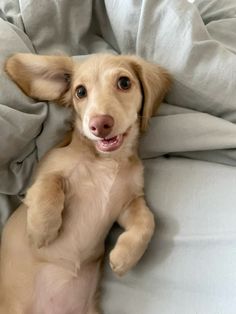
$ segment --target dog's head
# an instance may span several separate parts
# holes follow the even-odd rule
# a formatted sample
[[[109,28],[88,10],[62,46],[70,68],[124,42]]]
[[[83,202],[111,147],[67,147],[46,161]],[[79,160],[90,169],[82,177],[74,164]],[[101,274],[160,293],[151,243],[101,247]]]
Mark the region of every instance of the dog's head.
[[[136,56],[95,55],[80,63],[75,62],[71,58],[62,56],[40,56],[29,54],[17,54],[7,59],[6,70],[10,76],[27,95],[35,99],[55,101],[66,106],[73,106],[75,114],[75,127],[85,136],[92,141],[99,152],[106,153],[116,151],[125,146],[131,146],[137,136],[139,127],[144,132],[148,125],[148,121],[161,102],[170,85],[170,79],[168,73],[159,66],[148,62]]]

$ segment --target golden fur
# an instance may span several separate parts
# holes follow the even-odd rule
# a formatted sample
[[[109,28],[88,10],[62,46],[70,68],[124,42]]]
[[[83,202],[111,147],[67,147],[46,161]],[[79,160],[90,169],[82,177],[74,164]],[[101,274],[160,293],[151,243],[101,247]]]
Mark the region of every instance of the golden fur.
[[[37,99],[55,101],[63,105],[72,106],[74,113],[74,129],[71,140],[66,142],[67,146],[54,148],[44,157],[39,166],[32,185],[27,192],[24,202],[10,218],[3,231],[1,251],[1,281],[0,314],[92,314],[101,313],[98,306],[97,289],[101,271],[100,264],[104,251],[104,241],[113,223],[117,221],[124,230],[109,256],[112,270],[118,275],[123,275],[138,262],[145,251],[154,231],[154,220],[153,215],[146,205],[143,195],[143,166],[137,155],[137,141],[140,128],[145,131],[149,119],[162,100],[170,85],[169,75],[160,67],[133,56],[94,55],[82,63],[77,63],[68,57],[38,56],[30,54],[17,54],[7,59],[6,70],[10,76],[27,95]],[[93,116],[108,115],[115,119],[109,138],[120,136],[123,141],[116,150],[108,152],[100,151],[95,144],[102,140],[90,132],[89,123]],[[117,81],[122,77],[129,77],[132,87],[124,91],[117,87]],[[79,99],[76,94],[79,85],[86,86],[87,96]]]

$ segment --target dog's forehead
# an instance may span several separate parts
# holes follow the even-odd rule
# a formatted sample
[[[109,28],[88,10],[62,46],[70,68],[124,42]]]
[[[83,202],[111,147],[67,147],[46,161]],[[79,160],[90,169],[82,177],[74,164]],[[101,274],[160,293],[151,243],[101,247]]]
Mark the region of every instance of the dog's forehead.
[[[90,57],[81,63],[77,64],[77,65],[74,72],[74,79],[75,81],[83,79],[84,81],[93,79],[94,81],[98,80],[100,76],[105,74],[107,72],[114,73],[117,71],[122,71],[122,70],[130,72],[132,74],[134,74],[132,67],[130,62],[124,58],[119,56],[109,55],[97,55]]]

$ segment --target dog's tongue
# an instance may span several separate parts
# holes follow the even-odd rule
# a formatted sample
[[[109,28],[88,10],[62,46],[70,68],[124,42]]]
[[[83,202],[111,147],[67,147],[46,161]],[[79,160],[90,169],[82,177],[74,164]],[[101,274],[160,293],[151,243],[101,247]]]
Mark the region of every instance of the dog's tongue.
[[[123,135],[119,135],[108,139],[103,139],[96,142],[96,145],[97,149],[103,152],[108,152],[113,151],[119,148],[121,145],[123,141]]]

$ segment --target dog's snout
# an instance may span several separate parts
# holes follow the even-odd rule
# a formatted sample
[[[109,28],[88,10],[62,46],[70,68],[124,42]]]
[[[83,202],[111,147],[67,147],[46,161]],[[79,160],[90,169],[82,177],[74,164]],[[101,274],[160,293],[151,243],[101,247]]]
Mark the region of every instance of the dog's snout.
[[[91,119],[89,123],[89,127],[91,131],[95,136],[99,137],[104,138],[110,134],[114,125],[114,119],[109,115],[98,115],[92,118]]]

